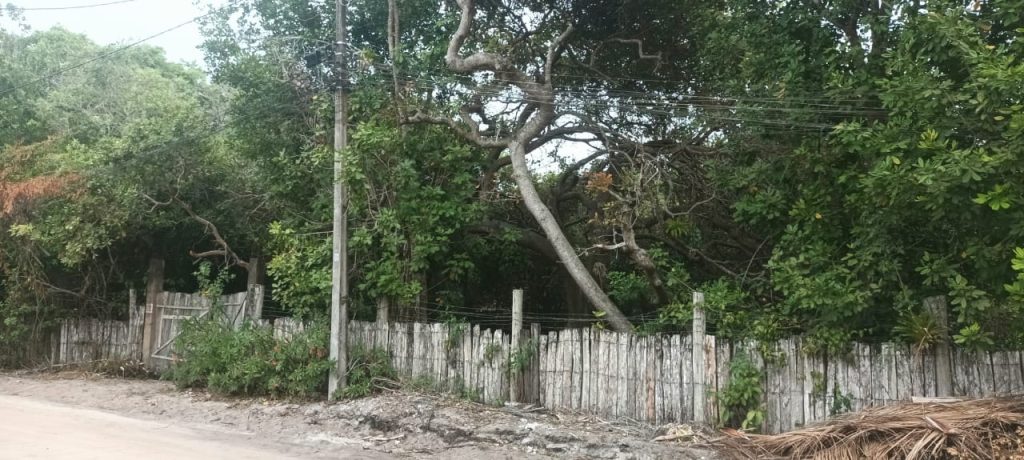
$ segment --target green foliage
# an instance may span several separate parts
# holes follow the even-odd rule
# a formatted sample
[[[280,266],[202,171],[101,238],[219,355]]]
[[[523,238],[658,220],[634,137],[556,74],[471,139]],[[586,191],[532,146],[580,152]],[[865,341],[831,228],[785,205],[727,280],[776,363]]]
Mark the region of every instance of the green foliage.
[[[851,340],[879,341],[898,336],[921,346],[944,333],[918,312],[922,299],[939,294],[950,298],[952,330],[966,347],[1002,348],[1024,344],[1024,281],[1024,6],[1017,0],[982,1],[972,6],[899,0],[866,7],[855,2],[656,1],[616,2],[479,2],[471,48],[505,55],[510,65],[534,70],[554,35],[572,23],[571,58],[557,61],[559,107],[572,110],[574,120],[617,136],[593,161],[574,165],[561,148],[542,147],[530,156],[551,166],[531,165],[545,203],[576,249],[617,242],[628,225],[656,265],[655,276],[641,270],[627,251],[588,251],[586,263],[629,317],[659,318],[637,328],[641,332],[687,330],[692,319],[691,290],[705,291],[709,331],[723,338],[770,340],[801,333],[810,349],[840,354]],[[26,34],[0,30],[0,319],[0,343],[30,336],[69,314],[117,315],[129,288],[142,286],[148,256],[159,252],[167,258],[169,288],[212,292],[242,280],[224,278],[199,287],[189,276],[193,253],[216,248],[205,228],[170,199],[174,197],[214,223],[242,259],[258,253],[267,265],[269,291],[279,307],[306,319],[325,313],[329,297],[333,84],[337,76],[322,45],[333,42],[332,2],[230,0],[200,19],[210,73],[166,62],[158,49],[141,46],[118,53],[62,29]],[[503,152],[467,143],[447,126],[404,124],[398,118],[418,112],[459,120],[460,111],[482,106],[487,114],[471,113],[486,139],[507,135],[521,113],[492,113],[498,88],[486,87],[479,102],[468,94],[468,81],[445,70],[444,56],[459,15],[431,0],[404,0],[399,55],[388,50],[386,2],[354,0],[350,25],[358,49],[351,93],[350,144],[343,154],[350,191],[352,307],[363,318],[380,299],[390,300],[397,317],[442,317],[451,311],[473,311],[502,302],[512,286],[525,286],[536,314],[549,318],[577,315],[589,308],[523,204]],[[650,58],[608,36],[640,39]],[[231,268],[207,269],[200,280],[227,275]],[[97,58],[89,65],[67,70],[66,64]]]
[[[510,354],[506,369],[512,375],[521,374],[531,364],[536,356],[538,343],[536,338],[532,338],[525,341],[515,350]]]
[[[833,387],[833,392],[831,396],[831,402],[829,405],[829,412],[830,416],[838,415],[852,411],[852,394],[844,394],[840,392],[838,384],[837,382]]]
[[[447,322],[448,332],[445,342],[445,349],[448,351],[456,350],[462,343],[463,335],[468,328],[468,323],[454,320]]]
[[[642,275],[631,272],[612,271],[608,273],[608,294],[616,304],[625,309],[638,309],[651,304],[653,295],[648,282]]]
[[[980,325],[974,323],[960,329],[958,333],[953,336],[954,342],[958,345],[970,350],[986,350],[992,348],[994,344],[991,334],[981,329]]]
[[[296,229],[287,227],[281,222],[273,222],[270,227],[270,247],[274,254],[273,258],[267,265],[267,272],[275,279],[273,294],[275,300],[288,308],[295,316],[302,317],[326,313],[330,302],[331,267],[330,261],[331,247],[328,239],[301,235]]]
[[[494,359],[502,352],[502,345],[497,343],[490,343],[484,348],[483,359],[481,366],[484,363],[492,363]]]
[[[288,339],[275,339],[271,329],[246,323],[239,330],[233,330],[217,317],[187,320],[182,326],[182,333],[175,341],[175,364],[169,372],[169,378],[180,387],[206,387],[217,393],[233,395],[265,395],[308,398],[322,394],[325,390],[331,362],[327,357],[327,341],[330,333],[325,325],[317,323]]]
[[[802,326],[820,349],[835,350],[850,339],[886,339],[905,306],[939,293],[949,295],[959,328],[977,324],[1007,342],[1016,340],[999,321],[1019,322],[1019,309],[1001,288],[1011,277],[1005,262],[1006,251],[1024,238],[1020,217],[1020,178],[1011,172],[1023,164],[1021,126],[1012,122],[1021,112],[1020,88],[1024,78],[1020,32],[1022,6],[1015,2],[997,2],[983,9],[948,9],[933,3],[920,10],[901,4],[885,22],[866,20],[860,26],[877,39],[870,50],[835,45],[836,36],[814,23],[818,13],[781,5],[776,16],[739,15],[723,39],[760,56],[756,59],[741,51],[737,81],[749,86],[752,77],[779,90],[770,97],[780,105],[806,96],[851,111],[835,118],[805,107],[794,109],[794,122],[802,115],[824,122],[821,131],[791,136],[779,130],[748,130],[759,140],[756,149],[773,148],[786,153],[769,158],[738,144],[727,147],[735,156],[716,165],[716,178],[738,195],[733,208],[739,221],[766,234],[775,234],[770,262],[772,288],[783,296],[777,308],[781,316]],[[916,317],[903,314],[901,333],[916,341],[928,335]],[[773,74],[755,75],[758,60],[788,62]],[[849,7],[838,3],[820,11],[824,18],[844,17]],[[755,27],[773,22],[780,30],[767,40]],[[764,11],[756,4],[742,4],[740,11]],[[858,109],[879,110],[878,116],[852,113]],[[800,34],[788,44],[783,40],[789,33]]]
[[[948,331],[941,327],[932,314],[927,311],[922,310],[917,312],[910,312],[901,316],[899,321],[894,328],[894,333],[905,341],[909,343],[919,350],[927,348],[937,343],[947,337]]]
[[[351,349],[349,353],[348,384],[344,389],[339,390],[338,397],[348,399],[367,397],[384,389],[391,389],[396,388],[398,384],[397,373],[391,365],[390,356],[386,350],[378,349],[367,349],[361,345]]]
[[[722,425],[730,427],[739,428],[745,430],[757,430],[763,421],[765,412],[761,404],[762,387],[761,382],[764,373],[753,364],[749,357],[743,354],[738,354],[730,363],[730,376],[728,384],[716,393],[720,407]]]

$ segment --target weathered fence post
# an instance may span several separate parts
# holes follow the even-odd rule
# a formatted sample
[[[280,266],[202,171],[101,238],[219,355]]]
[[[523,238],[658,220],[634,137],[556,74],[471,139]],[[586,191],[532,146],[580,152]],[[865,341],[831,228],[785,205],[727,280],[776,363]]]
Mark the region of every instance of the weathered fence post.
[[[377,304],[376,321],[379,323],[384,324],[388,323],[389,312],[390,308],[390,298],[387,296],[381,296],[378,300]]]
[[[129,291],[129,304],[128,308],[129,312],[127,327],[127,349],[128,359],[135,361],[141,361],[142,357],[142,341],[144,316],[137,302],[137,291],[132,287]]]
[[[705,415],[706,398],[705,375],[705,327],[704,294],[700,292],[693,292],[693,305],[692,344],[692,360],[693,396],[693,406],[694,422],[701,423],[707,422]]]
[[[528,382],[531,388],[531,393],[529,403],[541,405],[540,390],[540,362],[543,358],[540,348],[541,326],[539,323],[531,323],[531,335],[533,351],[533,357],[530,368],[530,378]]]
[[[949,341],[948,326],[948,312],[946,299],[943,295],[924,299],[924,307],[936,321],[942,334],[934,348],[936,355],[936,369],[937,397],[943,397],[953,396],[951,353]]]
[[[142,350],[142,360],[147,367],[151,367],[152,363],[151,357],[154,337],[156,333],[155,328],[159,327],[159,323],[155,318],[155,311],[158,298],[163,290],[164,276],[164,260],[160,258],[155,257],[150,259],[149,268],[147,274],[146,309],[144,318]]]
[[[251,257],[248,262],[247,275],[247,285],[250,286],[261,284],[261,266],[260,268],[259,258],[255,257]]]
[[[519,358],[525,355],[521,351],[521,332],[523,325],[523,290],[519,289],[513,290],[512,311],[511,350],[512,356]],[[510,385],[510,393],[509,397],[511,402],[521,402],[523,393],[523,389],[521,385],[526,363],[516,363],[516,369],[509,373]]]

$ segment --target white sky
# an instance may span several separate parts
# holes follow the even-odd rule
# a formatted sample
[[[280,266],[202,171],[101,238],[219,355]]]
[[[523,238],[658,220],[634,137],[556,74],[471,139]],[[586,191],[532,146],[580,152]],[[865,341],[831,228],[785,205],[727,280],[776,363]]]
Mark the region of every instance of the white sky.
[[[204,13],[208,4],[220,4],[223,0],[135,0],[126,3],[78,9],[52,10],[24,10],[24,22],[33,30],[45,30],[58,25],[74,32],[82,33],[101,44],[133,42],[185,22]],[[196,48],[202,41],[197,25],[193,23],[148,41],[147,44],[163,48],[171,62],[189,62],[202,65],[202,53]],[[42,8],[65,7],[107,3],[113,0],[2,0],[1,4],[11,3],[20,8]],[[4,19],[6,25],[10,26],[10,20]]]

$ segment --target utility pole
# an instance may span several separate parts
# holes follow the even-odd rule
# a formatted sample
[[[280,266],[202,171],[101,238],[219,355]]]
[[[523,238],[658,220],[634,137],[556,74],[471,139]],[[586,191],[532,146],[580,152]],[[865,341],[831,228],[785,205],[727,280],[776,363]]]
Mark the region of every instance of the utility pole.
[[[348,303],[347,217],[348,197],[344,176],[343,152],[347,145],[348,88],[347,55],[347,0],[336,0],[336,40],[335,61],[337,66],[338,78],[335,94],[334,145],[333,229],[331,319],[330,356],[336,363],[329,375],[328,397],[333,399],[337,390],[345,388],[347,383]]]

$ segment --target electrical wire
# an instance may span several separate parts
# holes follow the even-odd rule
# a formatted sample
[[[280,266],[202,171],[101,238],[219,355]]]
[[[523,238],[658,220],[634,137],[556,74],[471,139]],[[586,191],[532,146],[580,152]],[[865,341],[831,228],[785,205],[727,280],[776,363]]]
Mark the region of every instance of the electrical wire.
[[[110,2],[91,4],[55,7],[22,7],[15,5],[8,5],[20,11],[48,11],[71,10],[85,9],[92,8],[109,6],[136,2],[140,0],[119,0]]]

